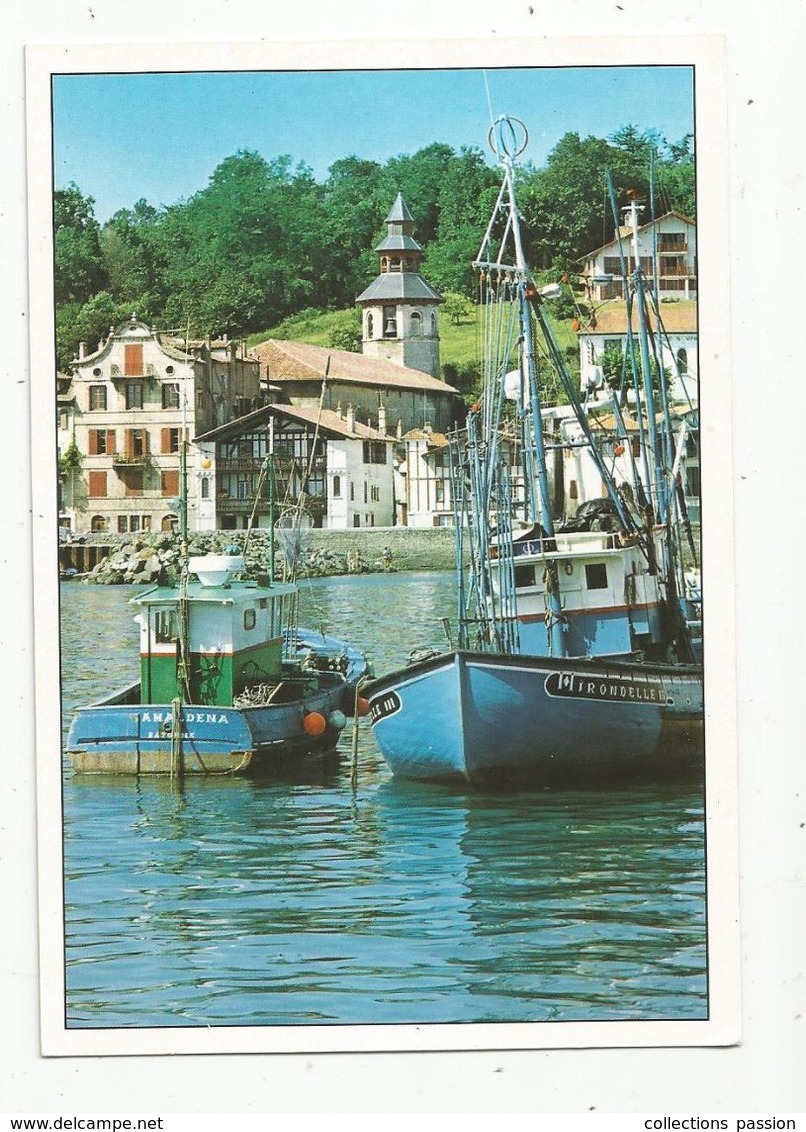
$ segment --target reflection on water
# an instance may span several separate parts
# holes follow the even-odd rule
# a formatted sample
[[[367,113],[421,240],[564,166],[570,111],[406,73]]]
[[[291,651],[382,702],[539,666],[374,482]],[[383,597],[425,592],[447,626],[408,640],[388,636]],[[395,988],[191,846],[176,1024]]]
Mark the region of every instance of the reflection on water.
[[[179,792],[165,780],[65,779],[68,1019],[73,1026],[251,1025],[701,1018],[707,1015],[702,798],[695,784],[679,783],[598,792],[552,791],[488,794],[392,780],[364,722],[360,732],[358,790],[351,792],[349,727],[340,761],[283,779],[191,781]],[[393,575],[318,581],[306,594],[306,623],[333,631],[350,624],[352,641],[372,654],[379,668],[398,663],[415,647],[438,644],[452,580],[446,575]],[[130,618],[123,590],[72,585],[63,586],[65,700],[69,705],[96,693],[99,671],[115,686],[133,676],[131,659],[116,642]],[[95,677],[77,671],[86,643],[76,626],[90,618],[104,629],[111,646],[97,661]]]

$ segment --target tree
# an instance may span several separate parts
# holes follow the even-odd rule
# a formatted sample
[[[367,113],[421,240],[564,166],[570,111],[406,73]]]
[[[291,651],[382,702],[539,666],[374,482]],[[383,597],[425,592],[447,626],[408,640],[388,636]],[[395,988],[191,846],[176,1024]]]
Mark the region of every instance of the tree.
[[[55,294],[57,302],[82,303],[105,285],[106,279],[99,239],[100,229],[93,212],[94,200],[90,197],[84,197],[77,185],[72,182],[66,189],[56,190],[54,194]]]
[[[458,325],[462,322],[471,320],[475,313],[475,307],[469,298],[459,293],[449,291],[444,293],[444,304],[442,308],[444,316],[450,320],[454,325]]]

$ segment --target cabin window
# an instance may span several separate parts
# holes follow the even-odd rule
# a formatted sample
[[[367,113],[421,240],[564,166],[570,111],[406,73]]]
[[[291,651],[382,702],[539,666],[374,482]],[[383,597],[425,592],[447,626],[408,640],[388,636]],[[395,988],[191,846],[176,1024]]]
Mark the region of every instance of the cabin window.
[[[256,624],[256,611],[252,608],[248,608],[244,610],[243,620],[244,628],[247,631],[254,629]]]
[[[179,635],[176,609],[171,608],[156,610],[154,621],[154,629],[155,639],[157,643],[169,643],[177,639]]]
[[[606,565],[603,563],[594,563],[592,564],[586,564],[585,569],[587,590],[607,588],[608,584]]]
[[[516,565],[514,568],[514,579],[516,588],[530,587],[535,585],[535,569],[533,565]]]

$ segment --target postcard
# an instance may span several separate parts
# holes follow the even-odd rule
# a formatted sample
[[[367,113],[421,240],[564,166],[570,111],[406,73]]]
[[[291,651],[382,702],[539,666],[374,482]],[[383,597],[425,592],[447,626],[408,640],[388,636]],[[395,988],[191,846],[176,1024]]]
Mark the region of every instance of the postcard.
[[[32,432],[42,1050],[48,1056],[144,1054],[722,1046],[740,1041],[730,373],[724,45],[716,38],[30,46],[27,57]]]

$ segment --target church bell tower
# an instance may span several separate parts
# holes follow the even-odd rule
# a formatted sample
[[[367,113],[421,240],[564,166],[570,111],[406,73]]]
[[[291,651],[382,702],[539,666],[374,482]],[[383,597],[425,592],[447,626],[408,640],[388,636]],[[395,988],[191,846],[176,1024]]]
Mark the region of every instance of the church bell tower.
[[[388,234],[376,248],[380,258],[380,273],[373,282],[356,300],[362,315],[362,351],[365,356],[381,358],[440,378],[438,306],[445,300],[418,274],[423,250],[412,236],[413,218],[400,192],[386,220]]]

